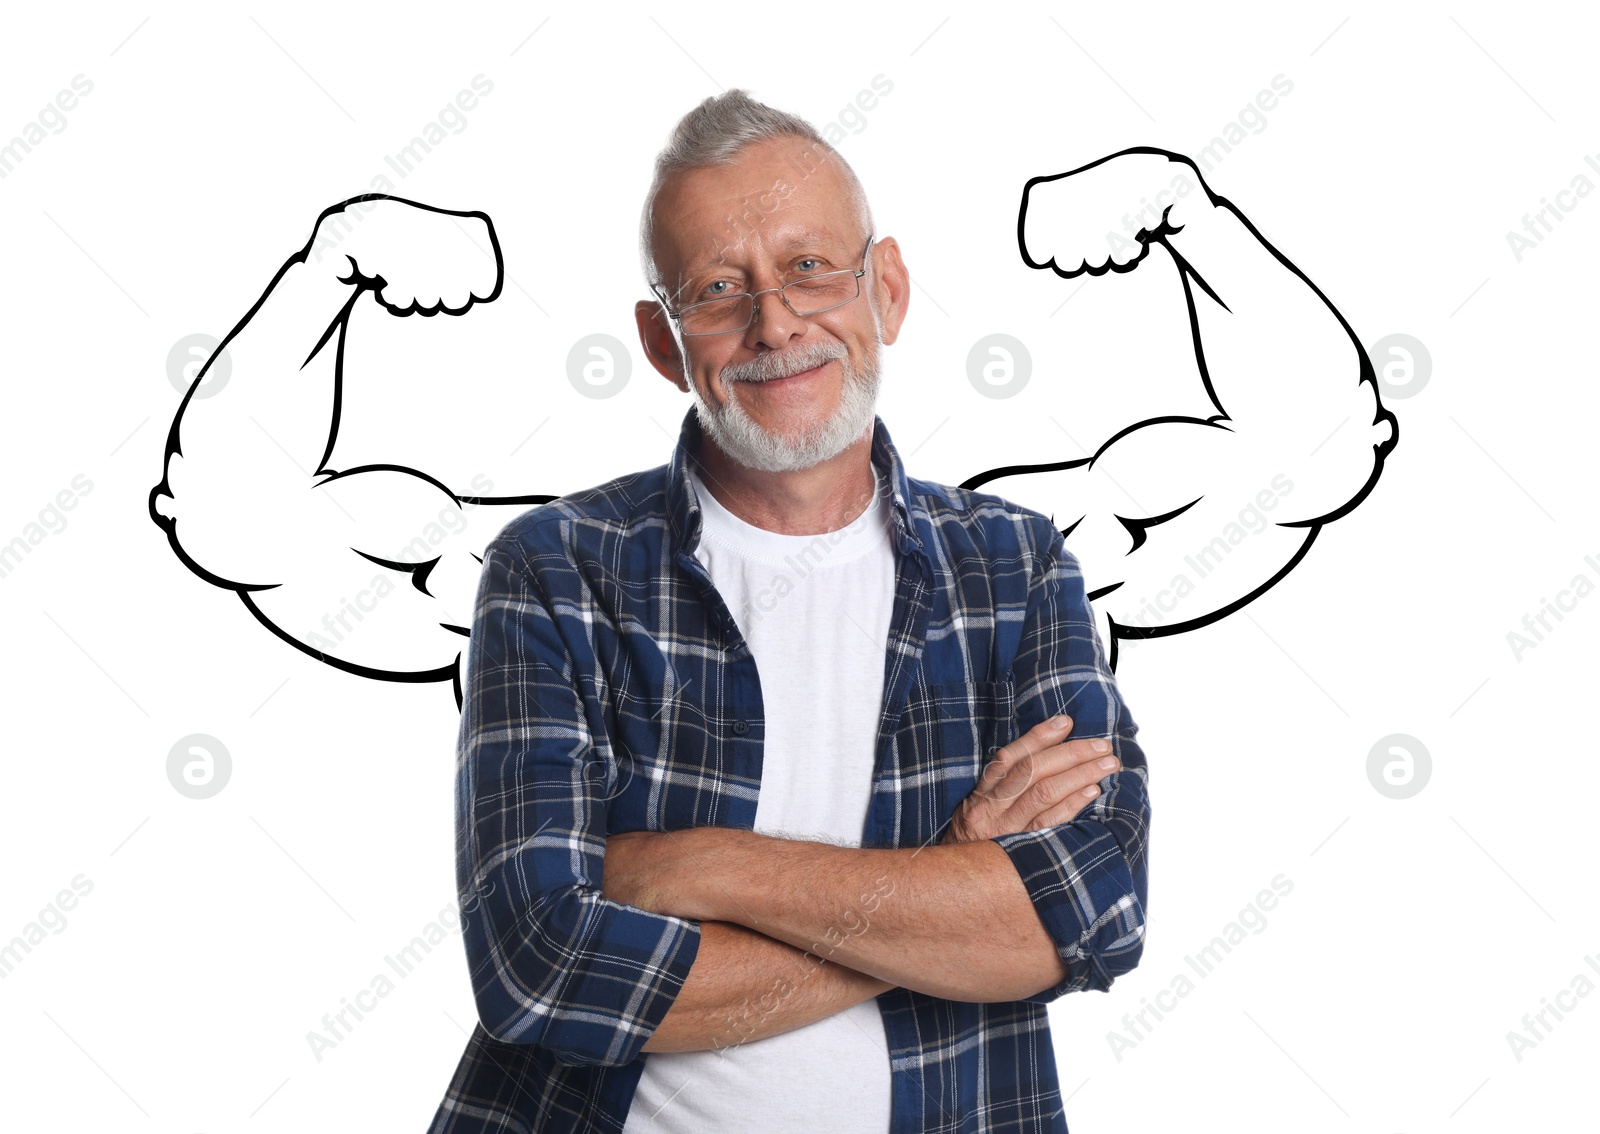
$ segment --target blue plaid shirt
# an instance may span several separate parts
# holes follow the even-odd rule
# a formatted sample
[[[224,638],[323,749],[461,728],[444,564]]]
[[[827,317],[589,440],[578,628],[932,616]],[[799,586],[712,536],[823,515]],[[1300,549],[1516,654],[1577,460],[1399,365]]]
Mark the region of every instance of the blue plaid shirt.
[[[700,922],[616,903],[600,896],[606,834],[712,825],[752,829],[761,785],[764,719],[756,660],[695,553],[702,514],[685,471],[702,438],[691,407],[670,463],[536,506],[508,525],[486,549],[471,634],[459,739],[456,823],[465,944],[479,1019],[429,1131],[620,1132],[648,1053],[641,1050],[683,986],[701,941]],[[1139,961],[1145,933],[1149,808],[1145,757],[1107,661],[1077,563],[1048,517],[994,495],[908,478],[881,418],[876,417],[870,457],[892,485],[896,577],[872,794],[860,845],[903,849],[935,843],[992,752],[1056,712],[1073,716],[1072,738],[1108,737],[1123,766],[1071,823],[999,837],[1067,969],[1061,984],[1020,1001],[970,1004],[897,988],[877,995],[890,1051],[892,1134],[1066,1132],[1046,1005],[1071,990],[1103,990]]]

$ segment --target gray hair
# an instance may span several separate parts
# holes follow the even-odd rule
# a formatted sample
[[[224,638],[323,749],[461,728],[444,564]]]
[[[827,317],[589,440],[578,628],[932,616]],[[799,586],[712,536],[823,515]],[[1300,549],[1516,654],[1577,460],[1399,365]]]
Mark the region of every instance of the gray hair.
[[[663,282],[654,258],[652,213],[655,200],[667,178],[681,171],[732,164],[746,145],[777,137],[796,137],[809,141],[822,160],[836,162],[848,185],[853,210],[866,233],[875,230],[863,187],[852,168],[809,122],[795,115],[768,106],[751,98],[744,88],[731,88],[719,96],[708,97],[679,120],[665,147],[656,158],[653,179],[645,198],[640,225],[640,257],[646,280],[652,286]]]

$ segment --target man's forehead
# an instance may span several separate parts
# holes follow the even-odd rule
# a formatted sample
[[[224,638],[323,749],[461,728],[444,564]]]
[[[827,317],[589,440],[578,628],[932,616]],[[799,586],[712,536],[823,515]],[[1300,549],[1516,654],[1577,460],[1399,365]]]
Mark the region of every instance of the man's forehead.
[[[793,225],[768,224],[761,233],[759,240],[746,236],[725,241],[712,239],[690,256],[686,263],[686,271],[693,272],[705,266],[723,264],[750,254],[778,254],[806,247],[843,247],[845,240],[841,233],[832,226],[809,224]]]

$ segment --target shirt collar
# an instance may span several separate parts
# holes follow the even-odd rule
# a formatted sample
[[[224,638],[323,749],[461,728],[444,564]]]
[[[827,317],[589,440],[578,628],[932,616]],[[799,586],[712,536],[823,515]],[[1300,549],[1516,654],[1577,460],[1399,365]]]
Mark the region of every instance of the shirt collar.
[[[688,475],[691,459],[699,455],[704,440],[697,409],[692,405],[684,416],[668,470],[666,502],[675,558],[682,551],[691,551],[698,546],[703,526],[701,510]],[[881,416],[875,414],[870,458],[893,488],[892,516],[897,547],[902,554],[915,554],[927,558],[923,541],[913,520],[909,479]]]

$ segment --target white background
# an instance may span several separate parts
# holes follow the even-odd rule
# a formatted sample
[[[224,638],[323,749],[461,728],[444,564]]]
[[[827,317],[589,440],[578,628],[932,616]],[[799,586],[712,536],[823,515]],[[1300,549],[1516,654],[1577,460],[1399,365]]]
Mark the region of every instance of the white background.
[[[1518,1060],[1507,1038],[1600,954],[1592,868],[1595,745],[1579,697],[1593,688],[1600,599],[1586,598],[1519,660],[1506,636],[1600,557],[1592,506],[1594,258],[1600,194],[1586,197],[1520,262],[1505,237],[1600,154],[1590,9],[1465,6],[987,6],[985,11],[812,4],[575,9],[315,4],[246,10],[37,5],[5,17],[0,139],[18,131],[80,73],[94,89],[0,184],[0,299],[9,379],[0,541],[10,541],[79,473],[93,488],[0,584],[10,731],[0,827],[0,943],[21,933],[79,874],[93,889],[0,983],[0,1078],[16,1128],[185,1131],[423,1130],[458,1060],[475,1011],[458,939],[437,948],[339,1045],[315,1058],[306,1039],[455,900],[452,798],[456,711],[449,687],[368,681],[324,666],[270,636],[236,598],[185,570],[146,511],[178,398],[164,367],[174,341],[231,329],[326,206],[357,193],[477,74],[494,89],[394,192],[495,218],[511,281],[497,303],[433,325],[357,314],[373,353],[353,356],[337,468],[379,460],[416,466],[459,488],[481,472],[502,492],[568,492],[667,460],[688,400],[645,365],[633,327],[637,216],[653,157],[679,115],[731,85],[823,126],[882,74],[893,88],[839,146],[867,187],[880,233],[898,237],[916,287],[901,341],[888,350],[880,410],[913,474],[951,484],[1004,463],[1074,458],[1137,416],[1197,409],[1193,376],[1139,365],[1138,345],[1105,340],[1131,309],[1161,328],[1183,315],[1125,277],[1080,284],[1026,269],[1016,250],[1021,185],[1135,144],[1195,154],[1279,74],[1294,88],[1207,178],[1322,288],[1367,344],[1399,331],[1427,344],[1432,379],[1393,409],[1401,438],[1375,490],[1278,587],[1222,623],[1126,651],[1118,675],[1152,766],[1151,932],[1141,966],[1106,995],[1068,996],[1050,1010],[1072,1130],[1499,1130],[1580,1124],[1600,1038],[1600,994],[1586,997]],[[1279,874],[1294,884],[1268,920],[1120,1059],[1107,1038]],[[964,370],[970,345],[999,330],[1030,346],[1034,377],[1017,398],[982,398]],[[566,378],[568,348],[595,331],[631,343],[633,379],[617,397],[587,399]],[[226,790],[194,801],[167,782],[168,749],[192,732],[218,737],[234,759]],[[1368,750],[1393,732],[1412,735],[1432,753],[1432,779],[1411,799],[1389,799],[1368,782]],[[1069,359],[1092,348],[1127,364],[1090,373]]]

